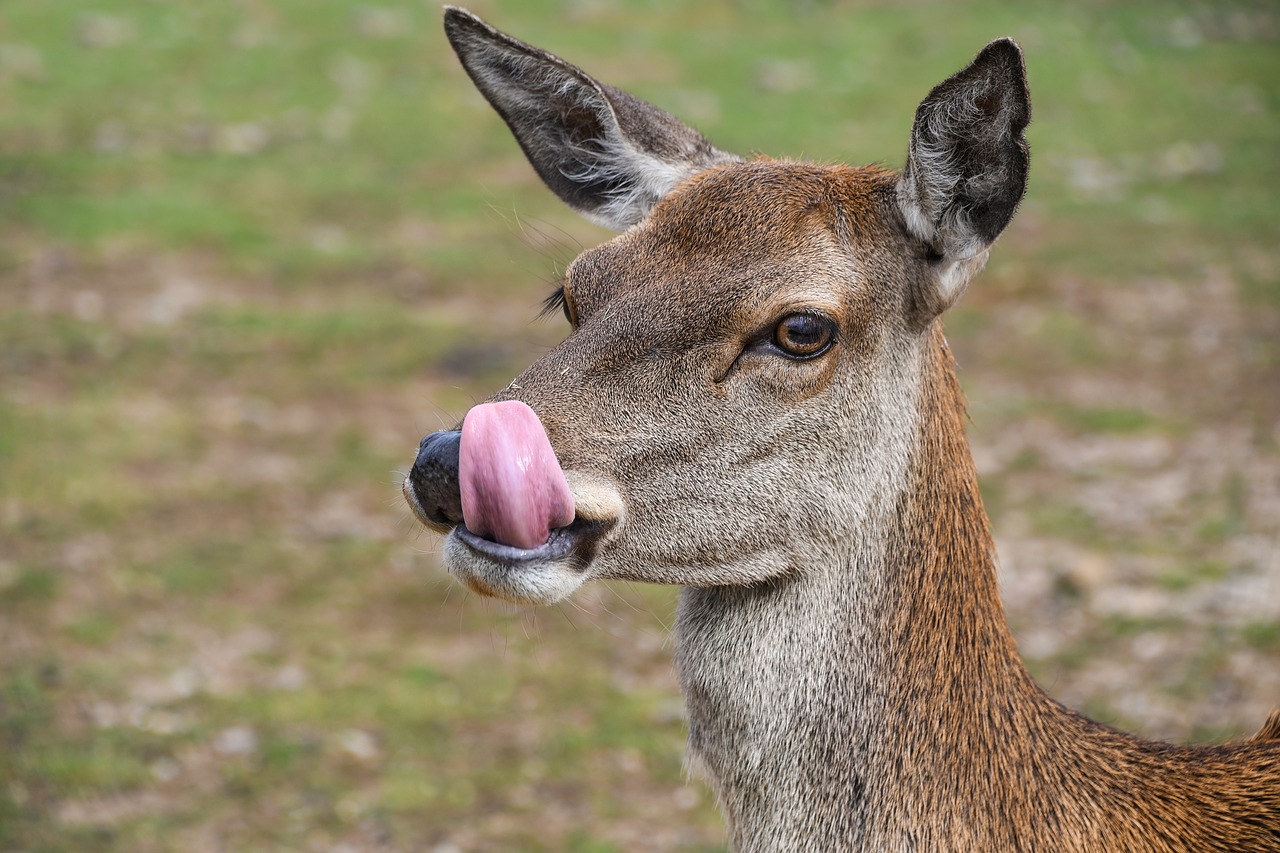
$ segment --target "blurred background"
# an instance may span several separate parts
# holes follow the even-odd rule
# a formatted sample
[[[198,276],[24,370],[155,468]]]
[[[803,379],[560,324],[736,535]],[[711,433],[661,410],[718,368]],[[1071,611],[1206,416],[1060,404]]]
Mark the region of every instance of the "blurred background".
[[[575,218],[546,191],[448,51],[435,2],[282,0],[6,1],[0,8],[0,851],[720,851],[723,826],[705,787],[682,776],[684,721],[670,658],[674,589],[596,584],[563,606],[530,611],[480,599],[451,584],[438,566],[438,541],[412,524],[397,487],[423,433],[449,425],[565,334],[562,319],[534,320],[558,269],[607,234]],[[1112,724],[1173,741],[1232,739],[1254,731],[1280,696],[1280,11],[1273,2],[1023,3],[475,0],[490,21],[676,113],[728,150],[900,167],[915,104],[994,36],[1013,35],[1025,48],[1035,106],[1031,189],[1019,215],[947,327],[972,404],[972,438],[1000,551],[1007,608],[1030,668],[1058,698]]]

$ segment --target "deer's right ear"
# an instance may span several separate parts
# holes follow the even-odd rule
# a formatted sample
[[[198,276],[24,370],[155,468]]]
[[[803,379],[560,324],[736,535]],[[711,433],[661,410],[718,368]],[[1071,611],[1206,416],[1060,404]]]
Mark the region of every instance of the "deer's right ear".
[[[1023,133],[1030,120],[1030,99],[1021,49],[1010,39],[1000,39],[989,44],[970,65],[933,89],[917,110],[912,131],[907,163],[897,186],[898,201],[910,235],[922,242],[934,273],[916,301],[928,319],[944,311],[960,297],[971,278],[982,268],[990,245],[1007,225],[1025,192],[1029,167],[1029,148]]]
[[[667,113],[620,90],[601,84],[573,65],[500,32],[466,10],[446,6],[445,31],[463,66],[477,87],[506,122],[544,183],[575,211],[605,227],[621,231],[642,219],[653,205],[686,178],[709,167],[739,159],[714,148],[705,138]]]

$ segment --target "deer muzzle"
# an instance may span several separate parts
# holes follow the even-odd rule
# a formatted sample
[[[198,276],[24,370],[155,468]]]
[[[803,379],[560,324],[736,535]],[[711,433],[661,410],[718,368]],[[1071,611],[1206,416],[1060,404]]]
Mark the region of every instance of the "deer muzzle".
[[[445,530],[462,525],[475,537],[518,549],[535,549],[547,542],[551,532],[574,522],[574,498],[539,418],[526,404],[517,401],[480,404],[469,411],[460,431],[435,432],[424,438],[405,486],[406,497],[420,519],[433,528]]]
[[[581,471],[563,471],[539,418],[526,404],[514,400],[473,406],[459,430],[432,433],[422,440],[415,462],[402,487],[414,515],[426,526],[447,535],[442,555],[449,571],[475,592],[524,603],[547,604],[566,597],[586,580],[599,547],[624,522],[624,501],[615,486],[606,479]]]

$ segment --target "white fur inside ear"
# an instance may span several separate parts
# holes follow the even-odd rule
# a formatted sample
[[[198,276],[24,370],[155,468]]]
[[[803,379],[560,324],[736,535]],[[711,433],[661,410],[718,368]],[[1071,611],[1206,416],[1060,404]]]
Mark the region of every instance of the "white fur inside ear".
[[[983,269],[989,255],[988,250],[983,250],[975,255],[962,259],[944,258],[940,264],[935,279],[935,287],[937,302],[940,310],[946,310],[956,303],[963,294],[971,280]]]
[[[587,219],[610,230],[623,231],[643,219],[653,205],[690,176],[719,162],[727,162],[738,158],[715,151],[705,160],[665,160],[637,146],[620,132],[618,120],[603,91],[542,57],[504,50],[502,65],[479,62],[469,65],[480,87],[506,115],[536,115],[547,112],[547,101],[566,102],[595,112],[603,135],[575,145],[568,137],[556,140],[557,150],[570,156],[556,157],[560,174],[571,183],[600,189],[597,206],[573,205]]]
[[[922,185],[917,164],[910,161],[897,183],[896,192],[898,205],[904,217],[909,233],[921,241],[930,244],[934,243],[937,237],[936,216],[934,212],[945,202],[945,198],[929,198],[928,188]]]
[[[936,263],[934,282],[935,296],[930,301],[939,312],[946,310],[962,296],[968,284],[985,265],[990,248],[976,233],[961,207],[945,213],[939,222],[927,211],[942,208],[951,186],[960,178],[948,168],[948,160],[937,155],[931,162],[933,183],[923,187],[921,178],[911,166],[898,181],[897,198],[908,232],[915,238],[932,247],[943,256]]]
[[[579,212],[588,220],[611,230],[622,231],[644,218],[652,207],[682,182],[701,169],[688,163],[672,163],[650,155],[632,146],[624,139],[613,137],[605,140],[596,140],[593,149],[577,148],[577,159],[583,165],[577,170],[561,170],[566,178],[577,183],[592,184],[601,183],[615,187],[607,192],[607,202],[593,210]]]

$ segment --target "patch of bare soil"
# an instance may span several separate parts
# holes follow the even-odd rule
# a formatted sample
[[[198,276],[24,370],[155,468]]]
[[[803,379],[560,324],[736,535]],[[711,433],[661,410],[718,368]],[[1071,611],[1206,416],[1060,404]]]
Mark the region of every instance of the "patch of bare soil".
[[[1280,623],[1280,384],[1277,368],[1280,316],[1269,306],[1247,305],[1224,270],[1210,269],[1191,281],[1150,280],[1115,283],[1057,280],[1033,303],[982,306],[992,341],[961,354],[975,397],[974,452],[985,481],[998,484],[993,522],[1002,559],[1004,595],[1023,650],[1059,699],[1151,736],[1177,740],[1248,735],[1280,701],[1280,647],[1272,637]],[[1088,326],[1094,338],[1085,364],[1037,376],[1034,368],[1050,314],[1065,310]],[[1088,413],[1108,409],[1143,413],[1137,424],[1094,423]]]

